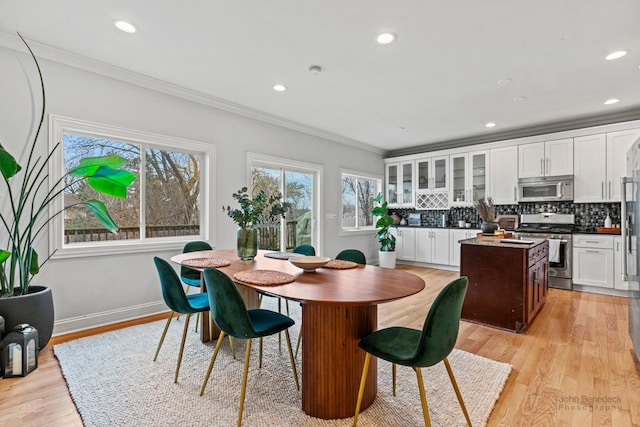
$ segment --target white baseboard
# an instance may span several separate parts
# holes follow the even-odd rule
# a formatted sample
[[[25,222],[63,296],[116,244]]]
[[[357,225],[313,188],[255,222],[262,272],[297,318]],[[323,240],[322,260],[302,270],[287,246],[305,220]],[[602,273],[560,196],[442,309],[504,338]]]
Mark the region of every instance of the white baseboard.
[[[55,321],[54,325],[53,336],[65,334],[125,321],[165,312],[169,310],[163,300],[158,302],[144,304],[82,316],[74,317]]]

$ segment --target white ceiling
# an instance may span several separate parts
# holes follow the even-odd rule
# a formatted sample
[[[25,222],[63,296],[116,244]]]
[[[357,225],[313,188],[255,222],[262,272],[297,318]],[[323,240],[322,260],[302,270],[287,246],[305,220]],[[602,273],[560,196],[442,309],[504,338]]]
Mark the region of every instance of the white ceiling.
[[[179,86],[267,120],[281,120],[340,141],[362,143],[384,150],[403,150],[457,140],[498,137],[508,131],[541,129],[541,125],[579,120],[640,114],[640,0],[554,0],[532,1],[513,0],[397,1],[363,0],[225,0],[135,0],[88,1],[84,0],[0,0],[0,30],[6,40],[18,31],[40,51],[52,47]],[[118,18],[134,23],[140,30],[132,35],[119,32],[112,24]],[[395,44],[379,46],[374,39],[383,30],[398,34]],[[605,61],[606,54],[624,48],[630,53],[616,61]],[[323,70],[318,76],[307,72],[310,65],[320,65]],[[280,94],[271,88],[277,82],[289,88]],[[606,107],[604,100],[615,97],[622,101]],[[492,130],[484,127],[489,120],[498,123]],[[511,79],[509,84],[497,84],[500,79]]]

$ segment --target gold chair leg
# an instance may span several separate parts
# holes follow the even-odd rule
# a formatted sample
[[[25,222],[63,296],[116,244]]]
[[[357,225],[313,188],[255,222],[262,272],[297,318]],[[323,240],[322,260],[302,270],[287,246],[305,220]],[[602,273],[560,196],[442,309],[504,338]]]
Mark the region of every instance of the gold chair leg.
[[[278,335],[278,348],[280,352],[281,350],[282,339],[281,336],[281,332],[279,332]],[[280,298],[278,298],[278,313],[281,313],[281,305],[282,299]]]
[[[180,349],[177,364],[174,380],[174,383],[177,383],[178,375],[181,363],[181,361],[183,354],[184,347],[186,339],[186,336],[191,315],[192,314],[187,314],[185,323],[183,333]]]
[[[158,345],[153,361],[156,361],[157,358],[167,332],[172,319],[175,312],[172,311],[165,325],[165,327]]]
[[[353,424],[354,427],[357,425],[357,421],[359,414],[362,400],[364,393],[367,375],[369,367],[371,357],[371,353],[366,353],[362,374],[358,395]]]
[[[423,378],[422,376],[421,369],[417,367],[413,367],[414,371],[416,372],[421,401],[422,405],[424,421],[426,427],[431,427],[429,413],[424,386]]]
[[[247,381],[249,364],[251,347],[251,339],[247,339],[247,344],[244,369],[243,376],[241,393],[240,400],[238,419],[237,426],[240,427],[242,422],[243,409],[246,391],[246,385]]]
[[[302,339],[302,328],[299,332],[297,340],[296,348],[295,353],[295,357],[297,360],[298,354],[298,353]]]
[[[451,381],[455,391],[456,395],[461,406],[466,420],[469,427],[473,426],[472,425],[471,421],[459,389],[449,362],[447,358],[444,358],[443,362],[444,362],[446,368]]]
[[[234,348],[233,337],[229,336],[228,336],[231,349],[233,358],[235,361],[236,357],[235,350]]]
[[[288,329],[286,329],[285,332],[286,339],[291,363],[297,389],[299,390],[300,389],[296,366],[295,363],[295,359],[294,359],[290,337]]]
[[[223,339],[225,335],[224,332],[220,332],[217,343],[208,368],[205,378],[200,391],[200,396],[202,396],[204,392],[212,370],[219,350],[221,346]]]
[[[396,377],[397,379],[396,372],[396,364],[394,363],[392,363],[392,390],[393,396],[396,396]]]
[[[198,312],[197,315],[195,326],[195,331],[197,334],[198,330],[199,323],[200,317],[200,312]]]
[[[259,367],[261,370],[262,366],[262,362],[263,346],[263,339],[261,336],[259,339]]]
[[[211,315],[210,312],[206,312],[207,314],[203,314],[203,316],[205,315],[208,317],[209,327],[209,341],[210,343],[213,339],[213,320]]]

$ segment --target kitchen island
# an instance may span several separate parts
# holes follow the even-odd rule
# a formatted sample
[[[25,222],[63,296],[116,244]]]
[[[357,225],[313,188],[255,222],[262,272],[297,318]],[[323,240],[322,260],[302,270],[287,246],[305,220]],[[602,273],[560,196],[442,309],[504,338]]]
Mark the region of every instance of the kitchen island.
[[[469,285],[462,311],[462,319],[521,333],[533,320],[543,305],[548,291],[549,245],[547,239],[527,238],[516,243],[494,237],[479,237],[461,241],[461,260],[460,275],[469,277]]]

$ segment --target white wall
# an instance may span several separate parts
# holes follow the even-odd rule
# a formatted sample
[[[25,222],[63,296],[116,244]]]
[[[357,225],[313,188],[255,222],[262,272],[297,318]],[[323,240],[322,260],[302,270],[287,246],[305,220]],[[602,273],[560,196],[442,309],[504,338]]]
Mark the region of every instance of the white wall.
[[[235,224],[221,212],[221,205],[234,203],[231,194],[246,183],[246,152],[252,152],[324,165],[324,172],[321,220],[323,225],[321,240],[323,255],[334,256],[343,248],[359,248],[372,260],[377,259],[377,247],[373,233],[365,236],[339,236],[339,220],[325,220],[325,212],[339,212],[341,187],[339,169],[343,168],[382,175],[383,163],[381,155],[216,109],[58,63],[42,59],[40,63],[45,80],[47,96],[47,113],[215,144],[216,148],[215,182],[211,185],[211,241],[219,248],[235,248]],[[53,289],[56,317],[55,334],[165,310],[152,260],[154,255],[168,258],[182,249],[179,245],[173,250],[162,253],[144,253],[122,256],[109,256],[51,260],[34,280],[34,284],[45,284]],[[18,158],[24,153],[30,131],[37,119],[38,113],[33,111],[33,99],[38,100],[37,78],[33,71],[33,64],[26,55],[0,47],[0,143]],[[39,143],[41,155],[46,152],[46,127]],[[6,209],[8,202],[3,189],[0,195],[0,209]],[[46,253],[46,240],[38,245],[40,254]]]

